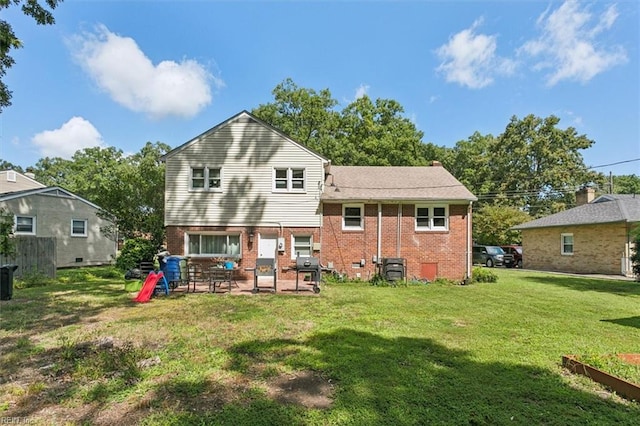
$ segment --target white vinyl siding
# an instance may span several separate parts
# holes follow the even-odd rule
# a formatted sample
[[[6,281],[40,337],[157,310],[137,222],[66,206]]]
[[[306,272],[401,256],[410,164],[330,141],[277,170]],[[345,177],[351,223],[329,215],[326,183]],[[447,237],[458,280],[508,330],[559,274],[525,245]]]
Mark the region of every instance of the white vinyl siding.
[[[322,159],[270,129],[254,122],[247,122],[241,116],[239,121],[233,121],[201,137],[166,159],[165,226],[222,226],[251,224],[255,226],[282,226],[319,227],[321,223],[320,200],[322,185],[324,181],[324,171]],[[210,168],[219,168],[222,172],[220,192],[190,191],[191,168],[205,164]],[[274,191],[275,169],[287,169],[287,186],[297,190],[302,185],[304,189],[293,194],[289,191]],[[293,170],[303,171],[303,181],[299,172]]]

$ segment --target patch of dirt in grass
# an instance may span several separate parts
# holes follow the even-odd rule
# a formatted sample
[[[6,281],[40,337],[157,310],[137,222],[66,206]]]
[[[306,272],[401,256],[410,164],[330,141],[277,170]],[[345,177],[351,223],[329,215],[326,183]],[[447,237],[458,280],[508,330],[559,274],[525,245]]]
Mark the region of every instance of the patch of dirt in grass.
[[[317,408],[324,409],[328,408],[332,405],[334,388],[330,381],[310,371],[303,371],[290,374],[284,374],[271,379],[268,383],[268,396],[281,403],[294,404],[309,408]]]

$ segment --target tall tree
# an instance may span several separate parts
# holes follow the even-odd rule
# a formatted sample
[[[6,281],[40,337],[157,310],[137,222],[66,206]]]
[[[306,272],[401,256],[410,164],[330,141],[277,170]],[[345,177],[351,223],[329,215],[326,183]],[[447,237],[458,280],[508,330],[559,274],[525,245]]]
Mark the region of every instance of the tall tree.
[[[23,172],[22,168],[13,164],[12,163],[2,159],[0,159],[0,170],[14,170],[21,173]]]
[[[292,79],[288,78],[276,86],[272,92],[274,98],[274,102],[258,106],[252,112],[255,116],[265,121],[286,134],[296,141],[326,156],[336,148],[336,136],[338,132],[340,119],[339,113],[333,109],[339,104],[332,96],[328,89],[324,89],[317,92],[313,89],[301,88],[296,85]]]
[[[402,116],[404,109],[396,100],[378,99],[374,102],[366,95],[355,100],[342,111],[342,130],[338,137],[340,142],[336,153],[330,157],[336,164],[355,165],[376,165],[407,166],[426,165],[426,159],[422,156],[425,152],[422,141],[423,133],[417,129],[410,120]]]
[[[443,164],[451,173],[473,193],[478,196],[480,205],[487,203],[492,203],[495,198],[500,195],[496,193],[496,188],[497,184],[494,179],[494,172],[490,165],[490,161],[495,143],[495,138],[491,135],[482,135],[478,132],[476,132],[466,140],[458,141],[445,160]]]
[[[424,156],[426,148],[422,143],[422,132],[418,131],[413,123],[402,115],[404,111],[401,105],[393,100],[379,99],[374,102],[367,96],[356,99],[340,112],[336,110],[338,103],[327,88],[317,92],[312,89],[300,88],[290,79],[286,79],[273,90],[274,102],[261,105],[252,111],[254,115],[284,132],[295,140],[323,155],[337,165],[412,165],[427,164]]]
[[[633,174],[630,175],[623,175],[613,176],[613,192],[617,194],[640,194],[640,176]]]
[[[517,244],[521,243],[521,231],[511,230],[511,227],[528,221],[532,219],[530,215],[520,209],[506,205],[484,205],[474,212],[473,219],[473,239],[479,243],[491,245],[498,245]]]
[[[69,190],[94,203],[102,208],[100,215],[113,221],[115,226],[102,229],[106,233],[113,234],[117,231],[119,235],[128,238],[143,236],[151,238],[157,246],[164,240],[164,165],[159,158],[170,150],[169,146],[159,142],[153,143],[147,142],[140,152],[130,156],[124,156],[122,151],[112,147],[106,148],[88,148],[76,152],[70,161],[59,158],[46,158],[39,161],[34,170],[37,179],[46,185],[57,185]]]
[[[602,183],[603,176],[588,169],[585,165],[580,151],[590,147],[595,143],[584,135],[578,135],[574,128],[560,129],[558,126],[560,119],[552,115],[543,119],[531,114],[522,119],[513,116],[504,133],[498,137],[491,152],[490,166],[494,173],[494,181],[499,183],[499,191],[512,201],[512,204],[524,206],[532,216],[536,217],[556,212],[572,205],[575,201],[575,190],[583,185],[593,183]]]
[[[15,62],[9,52],[13,49],[17,49],[22,47],[22,43],[15,34],[12,27],[7,21],[0,19],[0,113],[5,108],[11,104],[12,93],[2,80],[7,71]],[[41,4],[38,0],[0,0],[0,10],[13,6],[21,5],[22,12],[26,15],[32,17],[38,25],[51,25],[56,22],[51,11],[63,0],[45,0],[45,5]]]

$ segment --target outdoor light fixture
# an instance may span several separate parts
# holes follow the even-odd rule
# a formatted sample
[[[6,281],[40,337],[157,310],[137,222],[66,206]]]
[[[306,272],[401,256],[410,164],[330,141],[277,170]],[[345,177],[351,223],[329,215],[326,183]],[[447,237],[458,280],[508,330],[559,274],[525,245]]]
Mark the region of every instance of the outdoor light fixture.
[[[248,229],[248,239],[249,243],[253,243],[254,239],[254,228],[252,227]]]

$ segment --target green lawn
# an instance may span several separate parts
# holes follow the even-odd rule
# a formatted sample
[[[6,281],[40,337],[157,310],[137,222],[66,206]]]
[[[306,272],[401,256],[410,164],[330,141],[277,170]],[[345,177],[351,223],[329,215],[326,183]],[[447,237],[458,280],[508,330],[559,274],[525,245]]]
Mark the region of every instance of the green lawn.
[[[270,295],[242,296],[217,294],[175,295],[154,299],[149,304],[134,304],[123,288],[124,280],[83,277],[43,287],[14,290],[13,300],[0,302],[0,418],[18,417],[45,424],[108,424],[337,425],[494,424],[566,425],[639,424],[640,404],[613,395],[584,377],[570,375],[560,366],[562,354],[600,355],[640,352],[640,283],[574,277],[495,268],[499,282],[464,286],[441,284],[378,287],[362,283],[326,284],[319,296]],[[328,407],[283,402],[288,393],[286,379],[291,380],[291,393],[313,400],[314,393],[332,398]],[[311,389],[295,390],[295,377],[315,377]]]

